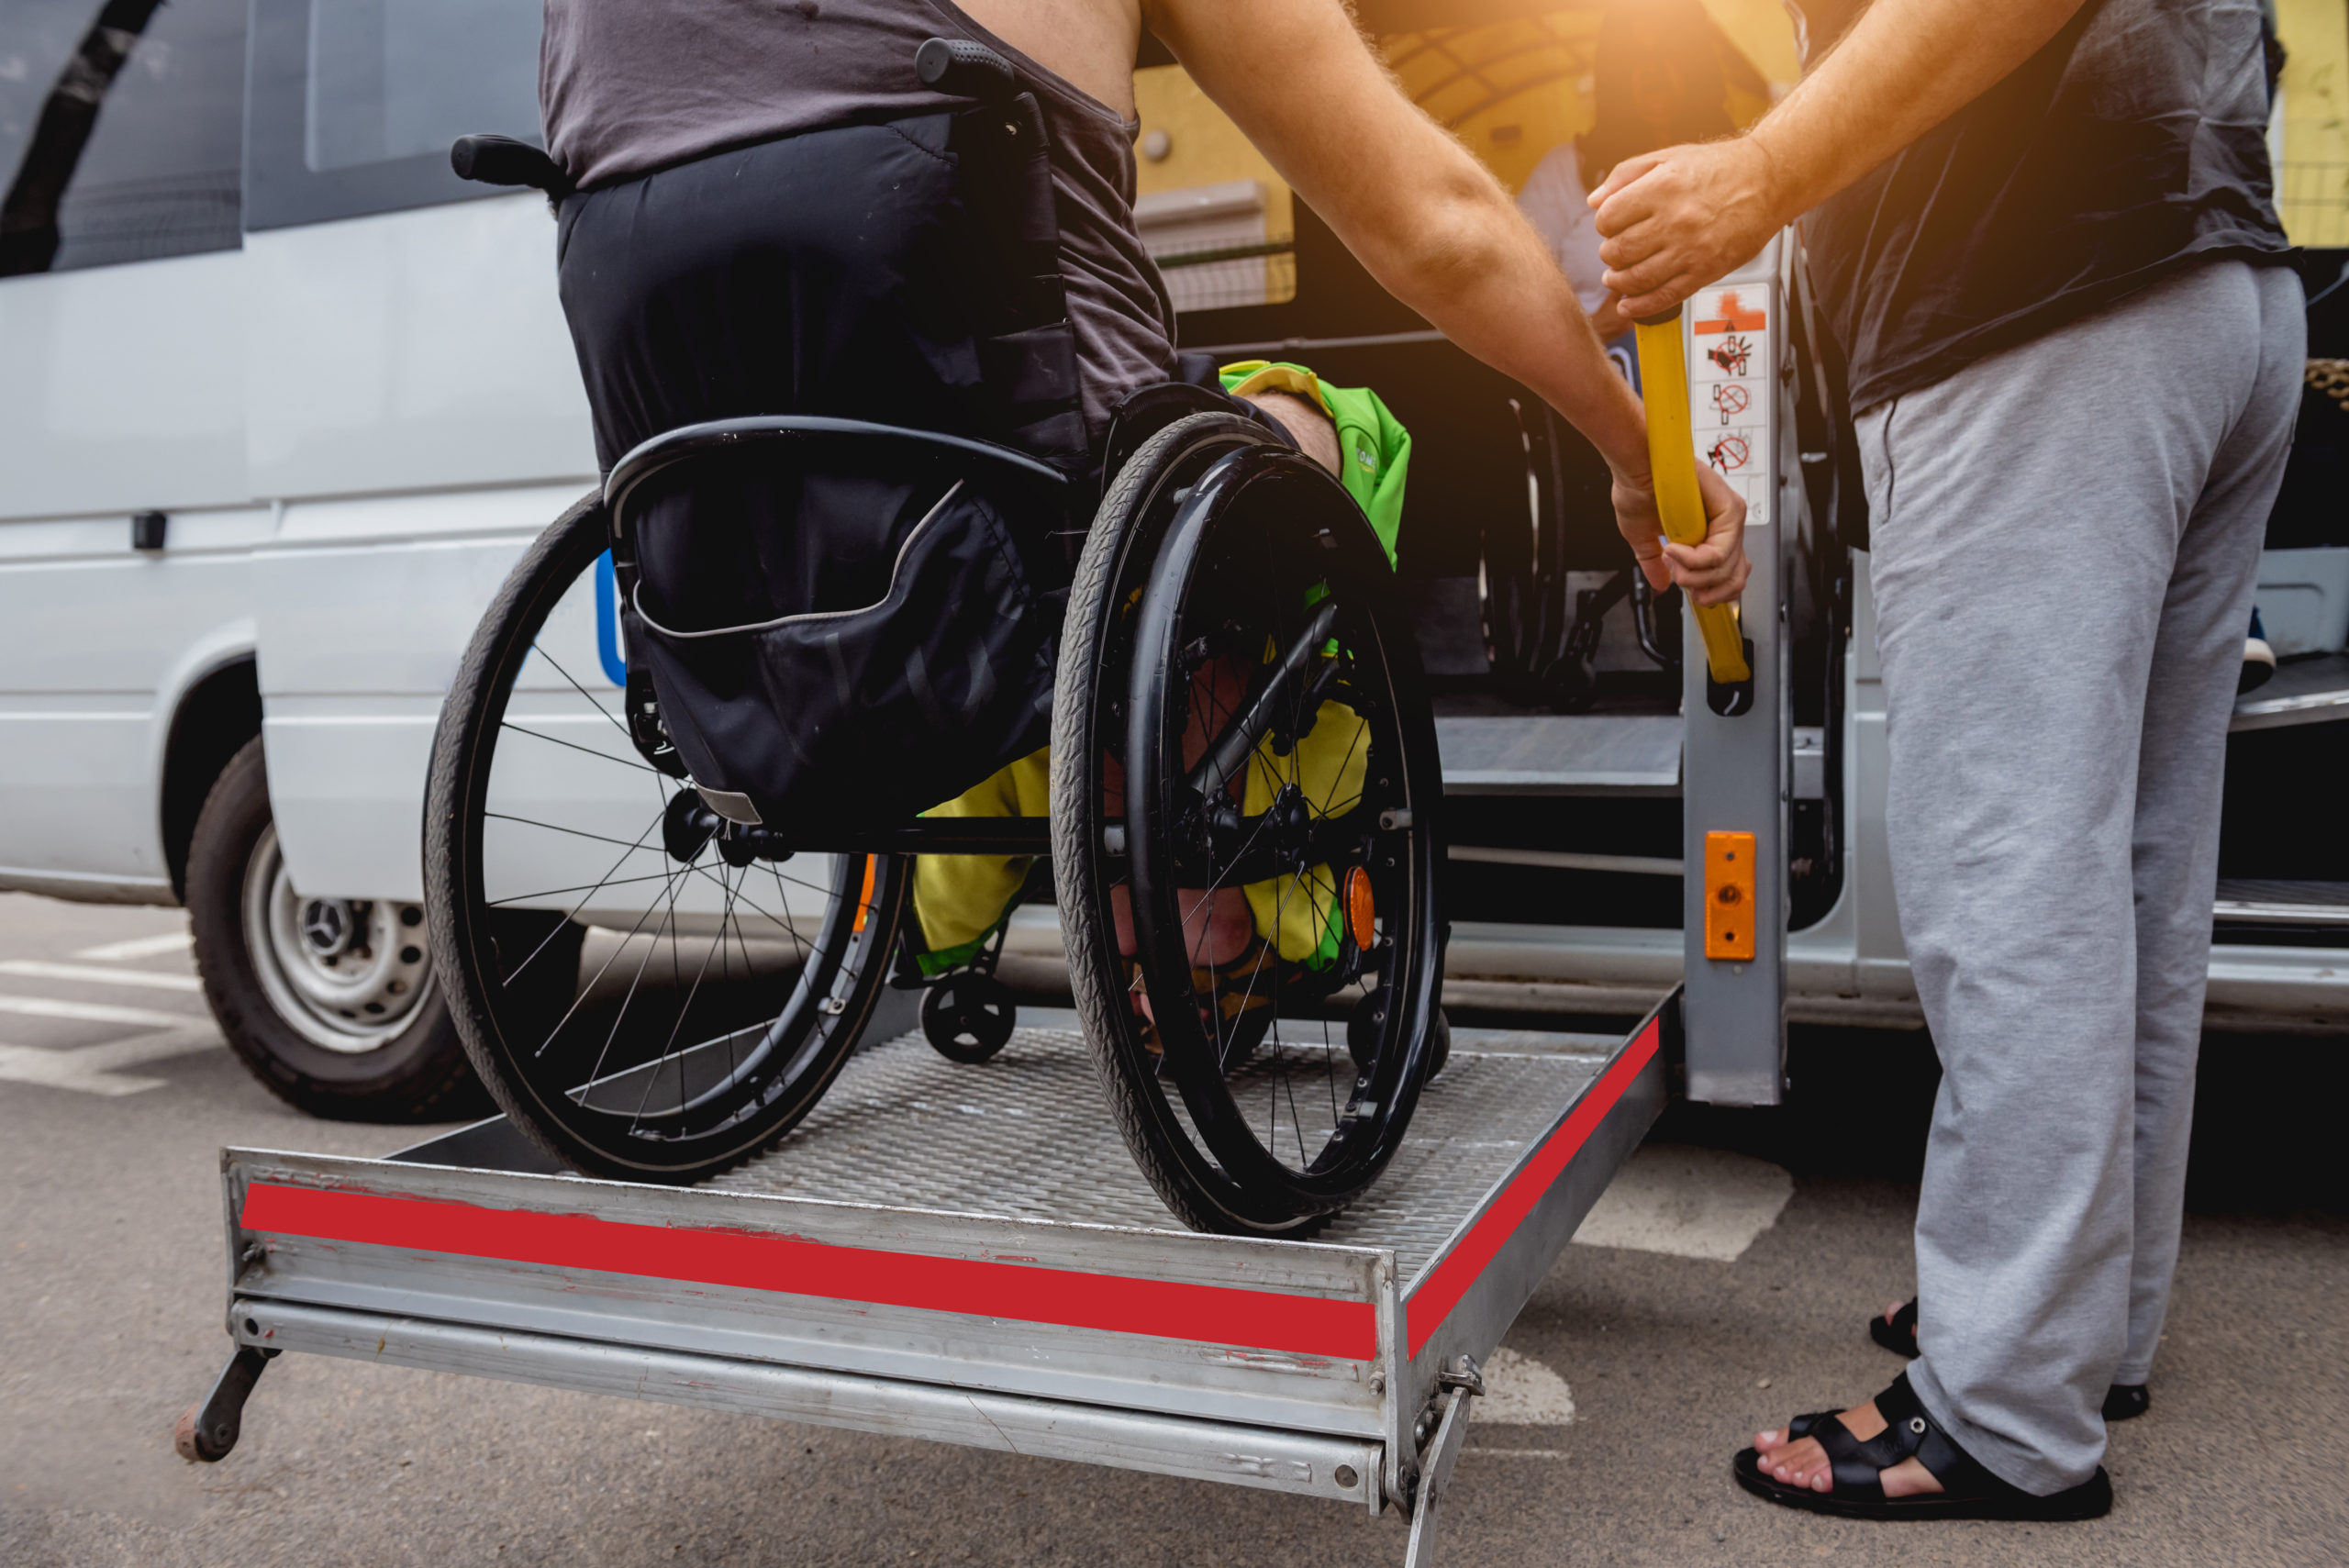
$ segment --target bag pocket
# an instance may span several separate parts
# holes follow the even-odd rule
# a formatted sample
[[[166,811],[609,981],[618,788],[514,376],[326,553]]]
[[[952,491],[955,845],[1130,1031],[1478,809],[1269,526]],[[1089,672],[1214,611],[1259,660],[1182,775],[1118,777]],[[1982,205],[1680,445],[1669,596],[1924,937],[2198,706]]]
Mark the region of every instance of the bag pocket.
[[[1063,588],[1036,582],[1005,512],[974,483],[954,480],[902,537],[879,599],[850,608],[801,610],[748,623],[703,628],[675,624],[640,581],[633,606],[645,629],[644,656],[672,740],[696,783],[749,796],[765,823],[786,829],[796,821],[824,831],[902,824],[1045,743]],[[802,511],[793,527],[822,530],[828,522]]]

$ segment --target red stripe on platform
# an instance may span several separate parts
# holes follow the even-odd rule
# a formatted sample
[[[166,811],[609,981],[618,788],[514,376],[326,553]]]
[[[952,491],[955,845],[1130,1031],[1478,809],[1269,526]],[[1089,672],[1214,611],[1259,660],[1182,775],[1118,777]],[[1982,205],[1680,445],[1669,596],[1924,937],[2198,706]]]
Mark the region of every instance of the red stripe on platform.
[[[1661,1047],[1661,1021],[1651,1019],[1481,1218],[1405,1303],[1409,1356],[1414,1357],[1564,1171]]]
[[[1369,1303],[999,1262],[855,1248],[749,1230],[682,1228],[610,1221],[588,1214],[497,1209],[456,1203],[257,1183],[247,1193],[239,1222],[249,1229],[316,1240],[419,1251],[563,1269],[594,1270],[688,1284],[734,1287],[1317,1356],[1369,1361],[1376,1351],[1375,1308]]]

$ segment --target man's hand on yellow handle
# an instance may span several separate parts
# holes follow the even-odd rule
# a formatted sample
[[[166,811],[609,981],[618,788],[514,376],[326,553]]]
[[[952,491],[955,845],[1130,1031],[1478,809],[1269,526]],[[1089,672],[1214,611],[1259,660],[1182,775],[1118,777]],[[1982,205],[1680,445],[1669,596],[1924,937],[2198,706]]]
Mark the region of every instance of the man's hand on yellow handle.
[[[1776,189],[1768,153],[1751,137],[1709,143],[1672,147],[1620,161],[1589,198],[1603,241],[1598,253],[1609,267],[1603,281],[1620,298],[1623,315],[1634,318],[1658,316],[1677,306],[1698,288],[1721,277],[1754,256],[1789,217]]]
[[[1665,539],[1649,475],[1615,473],[1611,495],[1619,526],[1649,584],[1659,593],[1677,584],[1695,605],[1705,606],[1736,603],[1752,568],[1742,545],[1746,505],[1714,470],[1699,465],[1697,475],[1709,522],[1705,539],[1690,546]]]

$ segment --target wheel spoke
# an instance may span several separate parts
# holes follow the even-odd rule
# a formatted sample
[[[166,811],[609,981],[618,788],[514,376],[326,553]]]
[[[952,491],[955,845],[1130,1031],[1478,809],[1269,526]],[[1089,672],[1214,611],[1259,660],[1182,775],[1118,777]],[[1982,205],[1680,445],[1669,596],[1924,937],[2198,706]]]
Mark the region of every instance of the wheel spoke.
[[[593,991],[596,986],[626,948],[627,942],[641,930],[644,921],[652,914],[652,907],[649,907],[640,914],[636,922],[625,935],[614,952],[584,984],[579,987],[575,997],[533,1056],[542,1057],[546,1049],[562,1031]],[[672,926],[672,940],[674,945],[675,931]],[[674,910],[674,903],[669,906]]]
[[[662,776],[659,771],[640,761],[625,758],[529,728],[509,719],[503,719],[501,728],[551,744],[584,753],[613,763]]]
[[[573,837],[582,838],[608,844],[618,844],[632,851],[642,848],[662,824],[658,817],[634,843],[607,835],[511,815],[485,810],[484,815],[486,819],[504,821]]]
[[[586,895],[565,915],[566,921],[575,918],[596,891],[607,884],[610,873],[640,849],[660,825],[661,818],[657,816],[634,845],[629,846],[607,870],[604,880],[591,886]],[[562,932],[562,926],[553,927],[524,962],[501,979],[501,987],[510,988],[513,984]]]
[[[728,904],[723,913],[718,935],[713,939],[711,951],[705,954],[660,1055],[645,1074],[645,1084],[637,1106],[629,1120],[629,1129],[632,1134],[640,1123],[653,1083],[657,1080],[659,1063],[674,1056],[675,1042],[697,996],[711,957],[722,948],[725,922],[731,917],[731,891],[729,886]],[[684,1100],[684,1062],[679,1055],[676,1059],[681,1105]],[[720,884],[727,885],[721,875]]]
[[[634,740],[625,724],[607,709],[550,653],[533,638],[529,651],[548,664],[633,746]]]
[[[548,889],[484,901],[485,907],[499,907],[526,904],[537,899],[554,897],[580,892],[591,893],[604,889],[651,881],[662,881],[674,873],[665,871],[622,878],[609,878],[592,884]]]
[[[803,967],[809,960],[811,953],[808,944],[800,938],[796,926],[793,924],[786,927],[789,936],[799,954]],[[787,895],[784,889],[784,881],[774,862],[769,861],[768,865],[777,885],[778,902],[787,907]]]
[[[652,957],[659,951],[660,931],[657,928],[645,945],[645,950],[596,1057],[579,1092],[582,1106],[587,1094],[600,1076],[603,1067]],[[673,898],[666,905],[662,926],[668,927],[674,920],[674,906]],[[671,879],[674,893],[674,875]]]

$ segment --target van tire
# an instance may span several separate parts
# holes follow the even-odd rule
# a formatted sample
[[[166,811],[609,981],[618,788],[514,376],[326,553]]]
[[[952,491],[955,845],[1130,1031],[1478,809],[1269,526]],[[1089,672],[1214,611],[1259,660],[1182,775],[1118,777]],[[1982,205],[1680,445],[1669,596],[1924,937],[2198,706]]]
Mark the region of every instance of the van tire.
[[[474,1077],[437,985],[411,1006],[403,1028],[375,1044],[336,1050],[320,1043],[276,1000],[260,971],[270,956],[254,951],[247,901],[258,851],[273,859],[274,831],[261,740],[257,737],[236,752],[211,786],[198,815],[190,849],[185,897],[194,940],[194,956],[206,997],[230,1049],[262,1085],[289,1105],[328,1119],[384,1122],[472,1119],[494,1109]],[[421,924],[415,930],[417,945],[424,945]]]

